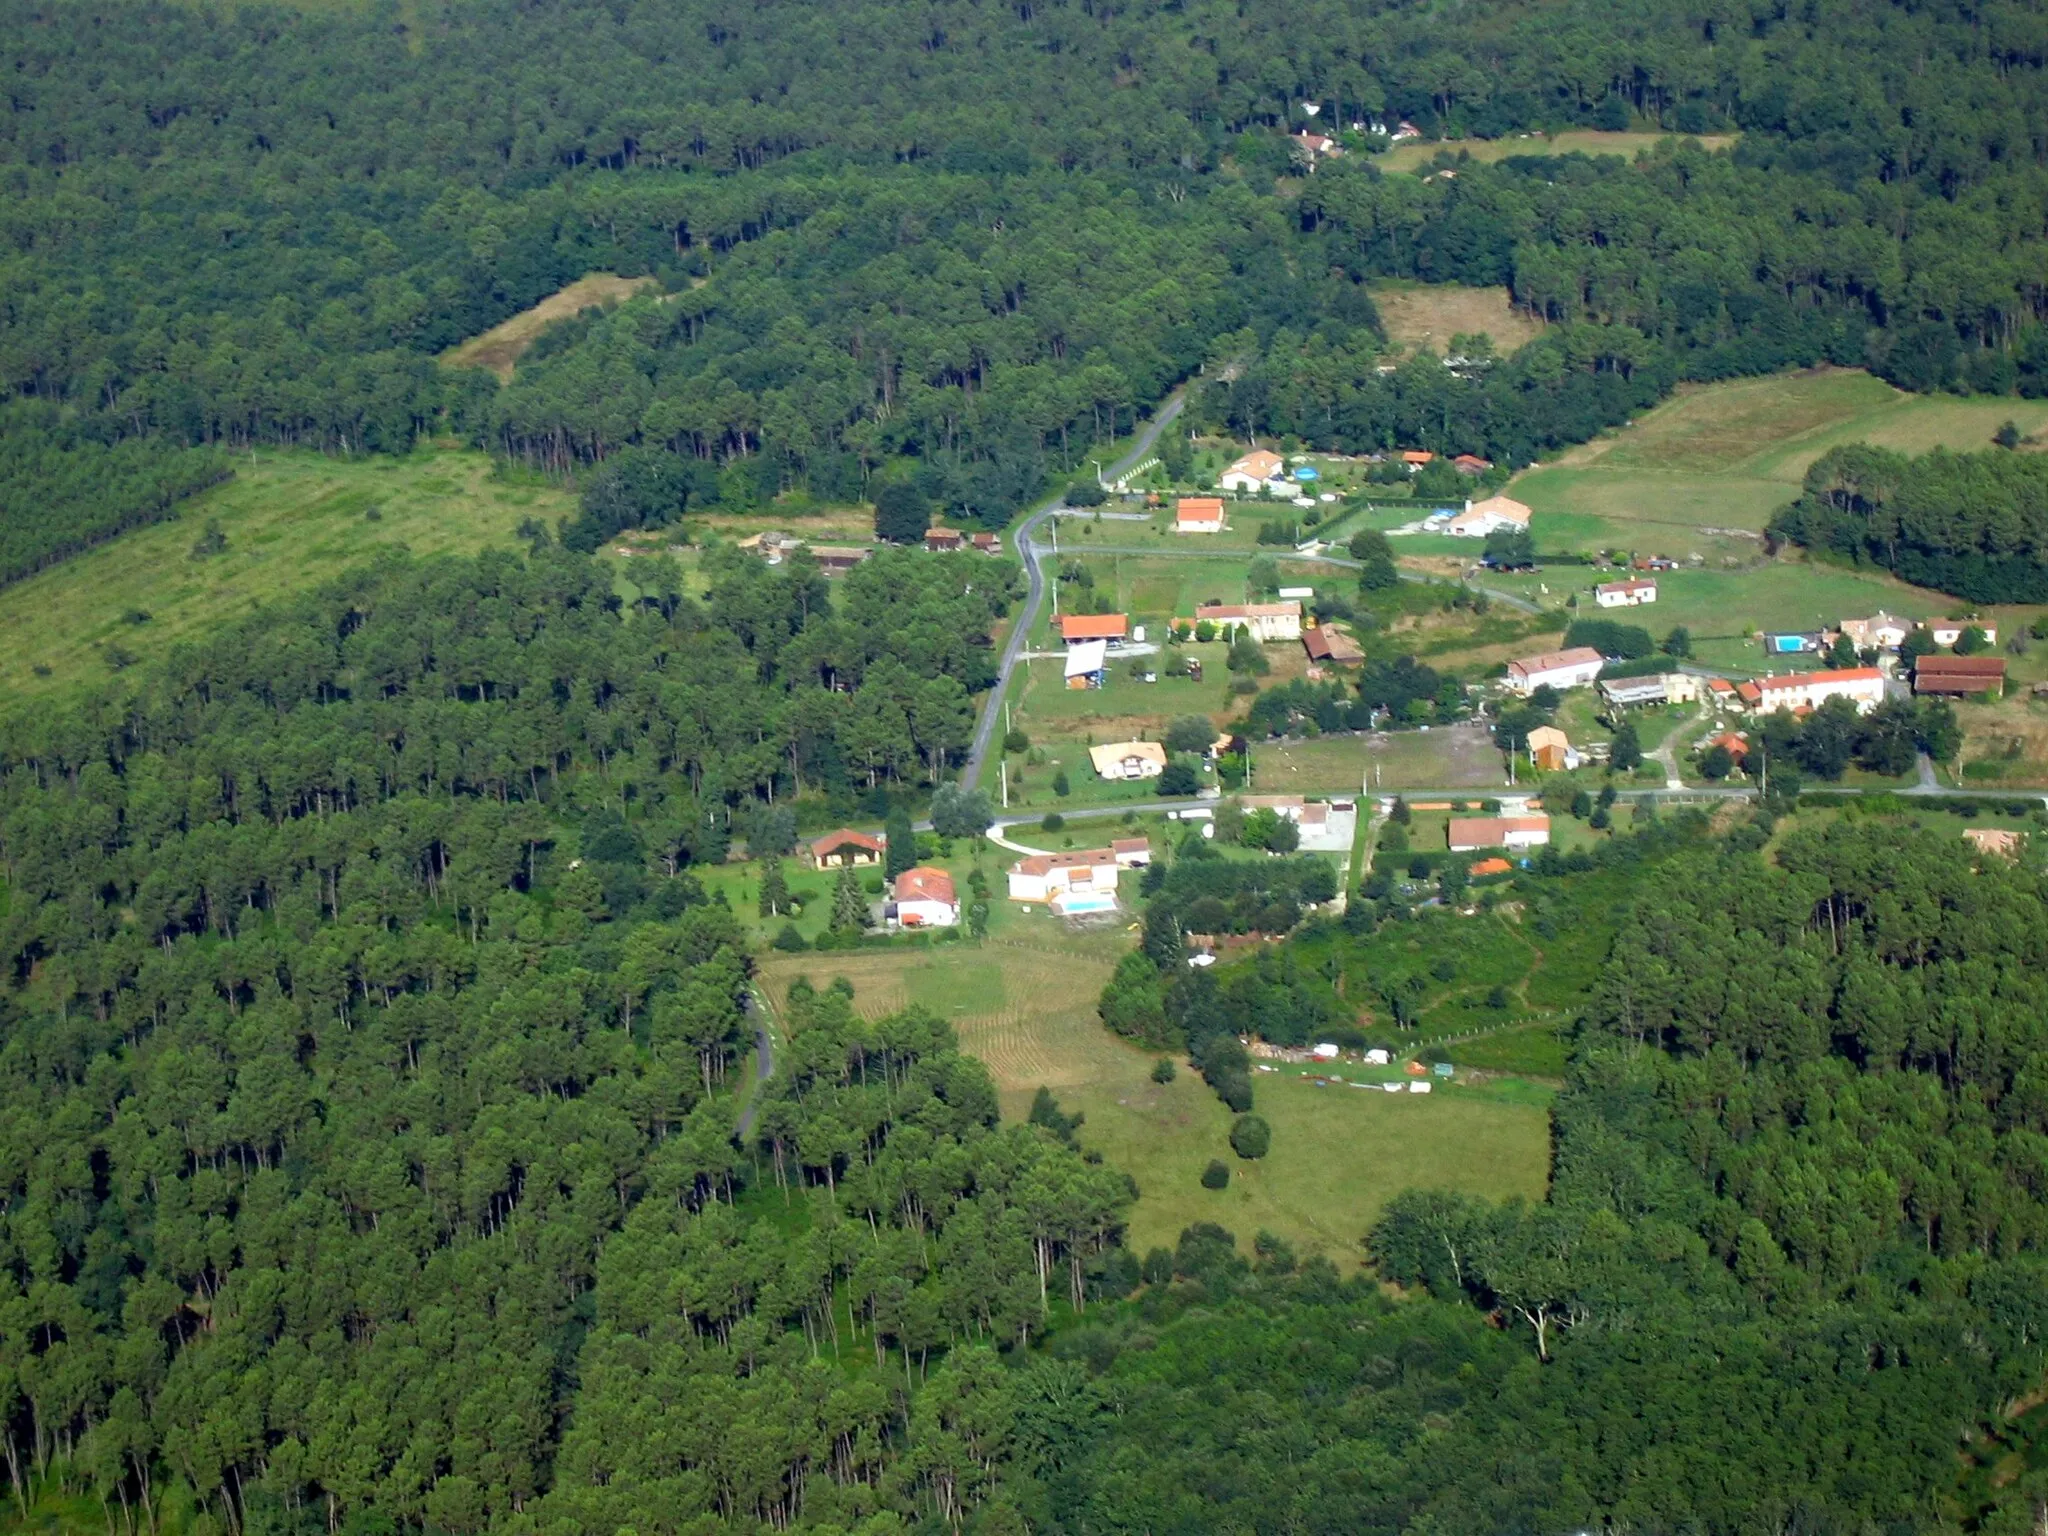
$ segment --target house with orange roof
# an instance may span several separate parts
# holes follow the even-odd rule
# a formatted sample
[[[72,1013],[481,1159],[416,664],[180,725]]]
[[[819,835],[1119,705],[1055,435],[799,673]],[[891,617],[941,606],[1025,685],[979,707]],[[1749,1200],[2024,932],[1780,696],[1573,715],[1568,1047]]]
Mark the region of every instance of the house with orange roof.
[[[959,920],[960,908],[953,880],[946,871],[930,866],[917,866],[900,873],[891,884],[891,899],[884,909],[884,917],[906,928],[956,926]]]
[[[1128,616],[1123,614],[1069,614],[1060,616],[1056,621],[1061,638],[1066,645],[1072,646],[1091,641],[1103,641],[1111,648],[1121,647],[1128,635],[1129,625]]]
[[[1174,532],[1185,534],[1221,533],[1225,525],[1224,506],[1221,497],[1182,497],[1177,500]]]
[[[881,863],[886,846],[886,836],[871,835],[848,828],[842,828],[809,842],[807,852],[813,867],[820,870],[844,866],[865,867]]]

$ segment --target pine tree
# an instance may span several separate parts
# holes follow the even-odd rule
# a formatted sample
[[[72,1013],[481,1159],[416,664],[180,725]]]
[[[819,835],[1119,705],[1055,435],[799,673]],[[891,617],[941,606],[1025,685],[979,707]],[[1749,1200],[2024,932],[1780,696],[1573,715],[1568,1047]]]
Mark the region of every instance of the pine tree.
[[[856,932],[866,927],[868,920],[868,904],[860,886],[859,880],[851,866],[846,866],[841,869],[835,889],[832,914],[829,925],[835,932]]]
[[[901,804],[892,804],[885,822],[885,873],[891,881],[917,863],[916,839],[908,808]]]
[[[778,916],[790,903],[790,894],[780,858],[771,857],[763,861],[763,870],[758,900],[758,912],[760,916]]]

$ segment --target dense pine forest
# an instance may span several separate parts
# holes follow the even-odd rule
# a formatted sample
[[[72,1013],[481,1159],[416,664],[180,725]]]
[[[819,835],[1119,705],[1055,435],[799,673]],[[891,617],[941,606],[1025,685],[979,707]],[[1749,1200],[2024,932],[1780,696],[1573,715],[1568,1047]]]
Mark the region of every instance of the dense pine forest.
[[[750,561],[709,597],[617,603],[592,562],[544,545],[527,557],[386,566],[143,669],[142,687],[10,728],[0,746],[3,915],[0,1440],[15,1497],[83,1493],[116,1532],[1353,1529],[1905,1530],[2030,1530],[2048,1496],[2033,1472],[1966,1499],[1956,1452],[2048,1369],[2048,1101],[2040,1086],[2048,900],[2040,875],[1952,840],[1852,819],[1769,843],[1771,811],[1720,836],[1695,814],[1654,818],[1593,856],[1545,856],[1513,890],[1535,931],[1606,924],[1612,952],[1580,995],[1549,1198],[1536,1206],[1410,1191],[1361,1240],[1375,1273],[1201,1225],[1144,1254],[1124,1242],[1132,1181],[1082,1148],[1056,1110],[1004,1126],[987,1073],[930,1013],[862,1018],[828,970],[765,998],[732,914],[694,874],[779,794],[869,795],[859,729],[951,676],[847,641],[857,604],[929,573],[922,632],[979,657],[987,609],[946,605],[945,572],[987,570],[981,558],[882,557],[833,594]],[[1419,966],[1461,943],[1454,915],[1417,913],[1383,884],[1218,982],[1179,963],[1182,935],[1329,896],[1327,864],[1219,861],[1197,836],[1169,856],[1104,1016],[1155,1045],[1183,1044],[1234,1110],[1252,1095],[1233,1029],[1322,1028],[1344,947],[1405,926]],[[845,711],[829,740],[775,730],[770,701],[803,690],[835,635]],[[742,1118],[734,1093],[771,1000],[788,1044]]]
[[[1166,1246],[1132,1239],[1147,1193],[1049,1096],[1019,1123],[943,1017],[862,997],[821,952],[773,986],[713,870],[730,852],[790,853],[800,827],[888,821],[895,868],[928,800],[968,839],[986,822],[953,786],[1024,579],[1012,560],[886,549],[830,583],[810,555],[635,559],[629,597],[589,549],[642,514],[759,507],[787,489],[1000,525],[1185,380],[1202,424],[1349,450],[1409,445],[1520,463],[1627,419],[1681,383],[1834,362],[1922,391],[2048,395],[2048,18],[2023,3],[1309,5],[456,0],[334,9],[0,0],[0,582],[167,515],[259,444],[358,456],[452,435],[584,491],[584,520],[475,559],[384,559],[123,668],[120,683],[0,723],[0,1525],[172,1536],[1259,1532],[2012,1533],[2048,1529],[2037,1410],[2048,1378],[2048,888],[2040,871],[1857,803],[1809,820],[1788,802],[1641,817],[1593,851],[1547,851],[1494,890],[1517,924],[1581,959],[1555,1010],[1569,1043],[1537,1201],[1405,1188],[1333,1255],[1199,1221]],[[1225,858],[1195,835],[1131,881],[1145,915],[1098,1001],[1104,1029],[1192,1066],[1242,1134],[1259,1117],[1243,1033],[1301,1045],[1369,1011],[1400,1029],[1472,931],[1376,874],[1344,891],[1324,857]],[[1822,457],[1774,534],[1986,601],[2048,596],[2039,459],[1845,449]],[[1322,124],[1410,120],[1433,138],[1594,126],[1674,135],[1637,161],[1530,155],[1387,175],[1367,143],[1310,168],[1287,138],[1308,103]],[[1500,286],[1548,327],[1513,355],[1398,363],[1365,285],[1389,277]],[[1465,696],[1456,677],[1379,653],[1356,681],[1276,684],[1243,706],[1254,738]],[[441,354],[590,271],[653,279],[638,297],[547,330],[507,384]],[[1877,771],[1953,719],[1889,708],[1852,744],[1823,710],[1787,764]],[[1214,972],[1186,965],[1192,936],[1274,935]],[[867,897],[847,872],[833,922],[851,944]],[[1359,550],[1370,586],[1396,584],[1384,539]]]
[[[1676,383],[1822,361],[1870,365],[1909,389],[2048,390],[2041,270],[2046,34],[2032,7],[1920,8],[1873,2],[1685,11],[1649,4],[1432,11],[1352,3],[1270,15],[1212,3],[809,6],[455,4],[343,13],[15,1],[0,10],[11,83],[1,126],[0,395],[55,411],[8,414],[5,576],[161,513],[216,469],[184,448],[291,442],[347,453],[402,450],[422,432],[449,430],[564,474],[637,443],[701,465],[691,495],[746,505],[791,484],[857,498],[877,475],[914,478],[938,504],[998,524],[1077,453],[1208,362],[1229,379],[1203,407],[1214,421],[1350,447],[1402,442],[1517,461],[1622,419]],[[1362,153],[1299,174],[1284,134],[1307,101],[1332,122],[1411,119],[1427,133],[1495,135],[1577,125],[1741,133],[1732,154],[1662,151],[1652,165],[1517,158],[1432,179],[1382,176]],[[1376,275],[1497,284],[1559,326],[1510,367],[1463,380],[1435,367],[1383,378],[1372,365],[1385,343],[1361,283]],[[591,269],[656,277],[660,293],[561,329],[511,385],[435,367],[434,356]],[[92,451],[121,456],[98,478],[66,467]]]

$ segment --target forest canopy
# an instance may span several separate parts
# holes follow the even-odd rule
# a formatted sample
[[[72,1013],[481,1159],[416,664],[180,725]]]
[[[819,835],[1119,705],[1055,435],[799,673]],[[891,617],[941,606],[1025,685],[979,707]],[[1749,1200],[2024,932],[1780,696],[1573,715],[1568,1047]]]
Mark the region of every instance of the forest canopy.
[[[1862,444],[1833,448],[1807,469],[1801,497],[1780,511],[1769,528],[1772,535],[1854,562],[1876,564],[1911,582],[1983,603],[2048,602],[2048,457],[1996,449],[1964,454],[1938,450],[1917,457]]]
[[[412,22],[369,13],[223,10],[129,3],[91,9],[8,0],[0,24],[15,83],[1,117],[0,396],[56,406],[84,454],[122,454],[95,505],[46,509],[47,452],[7,460],[8,575],[159,513],[193,446],[269,443],[388,453],[444,430],[568,475],[633,445],[699,464],[691,500],[749,508],[792,486],[846,501],[903,478],[945,511],[996,524],[1203,364],[1234,364],[1197,412],[1217,425],[1360,449],[1400,443],[1517,462],[1625,419],[1677,383],[1821,362],[1868,365],[1909,389],[2048,390],[2038,175],[2048,117],[2033,16],[2012,3],[1967,18],[1873,1],[1731,18],[1581,1],[1529,18],[1488,4],[1452,17],[1327,3],[1274,16],[1221,5],[801,6],[451,4]],[[1644,162],[1518,157],[1440,177],[1385,176],[1360,152],[1300,176],[1285,135],[1307,102],[1334,124],[1409,119],[1430,133],[1500,135],[1576,125],[1742,133],[1732,154],[1666,146]],[[1363,283],[1380,276],[1501,285],[1554,329],[1519,356],[1460,374],[1426,363],[1380,375],[1385,342]],[[656,278],[655,294],[557,326],[504,390],[486,372],[440,368],[437,355],[592,270]]]

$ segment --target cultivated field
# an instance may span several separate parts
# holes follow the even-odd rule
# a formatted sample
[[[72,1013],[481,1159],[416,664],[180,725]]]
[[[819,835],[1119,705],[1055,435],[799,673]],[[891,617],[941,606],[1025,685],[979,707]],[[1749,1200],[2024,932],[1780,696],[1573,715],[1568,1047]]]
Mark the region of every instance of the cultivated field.
[[[1566,155],[1575,153],[1632,157],[1673,136],[1659,132],[1614,132],[1595,130],[1572,130],[1549,136],[1534,134],[1503,139],[1465,139],[1442,141],[1410,141],[1389,150],[1373,162],[1386,172],[1408,172],[1431,165],[1439,153],[1468,154],[1472,159],[1490,163],[1518,156]],[[1738,134],[1692,135],[1705,148],[1716,151],[1731,147]]]
[[[608,273],[589,273],[526,310],[443,354],[442,360],[450,366],[485,368],[508,382],[520,357],[551,324],[573,317],[589,307],[607,307],[657,285],[653,277],[624,278]]]
[[[1491,337],[1502,357],[1543,333],[1543,321],[1513,306],[1506,288],[1382,281],[1371,286],[1370,292],[1390,341],[1402,348],[1447,353],[1453,335],[1483,333]]]
[[[471,553],[489,545],[515,545],[517,525],[530,516],[550,525],[575,511],[572,494],[546,482],[499,474],[481,452],[424,448],[408,456],[349,459],[265,449],[236,461],[236,479],[186,502],[177,519],[131,532],[0,592],[0,710],[54,691],[107,681],[120,657],[157,654],[169,643],[326,581],[400,545],[419,555]],[[202,560],[190,559],[192,546],[210,520],[218,522],[228,542],[227,552]]]
[[[1351,1269],[1363,1259],[1359,1240],[1382,1204],[1400,1189],[1423,1183],[1493,1196],[1540,1196],[1547,1182],[1548,1122],[1543,1104],[1448,1088],[1424,1098],[1319,1087],[1292,1074],[1260,1074],[1256,1107],[1274,1126],[1273,1153],[1259,1164],[1240,1163],[1228,1149],[1229,1112],[1185,1064],[1170,1085],[1150,1081],[1154,1054],[1126,1044],[1104,1030],[1094,1012],[1097,995],[1127,937],[1115,933],[1029,947],[1001,944],[907,953],[774,957],[764,964],[764,985],[777,996],[798,973],[821,985],[841,973],[854,983],[857,1009],[874,1017],[916,1001],[949,1016],[965,1047],[989,1064],[1007,1118],[1022,1118],[1038,1086],[1050,1086],[1066,1110],[1085,1115],[1080,1141],[1135,1178],[1142,1193],[1130,1223],[1133,1246],[1171,1245],[1185,1225],[1216,1220],[1246,1239],[1262,1227]],[[1220,1193],[1201,1188],[1198,1175],[1212,1157],[1232,1165],[1232,1184]]]

